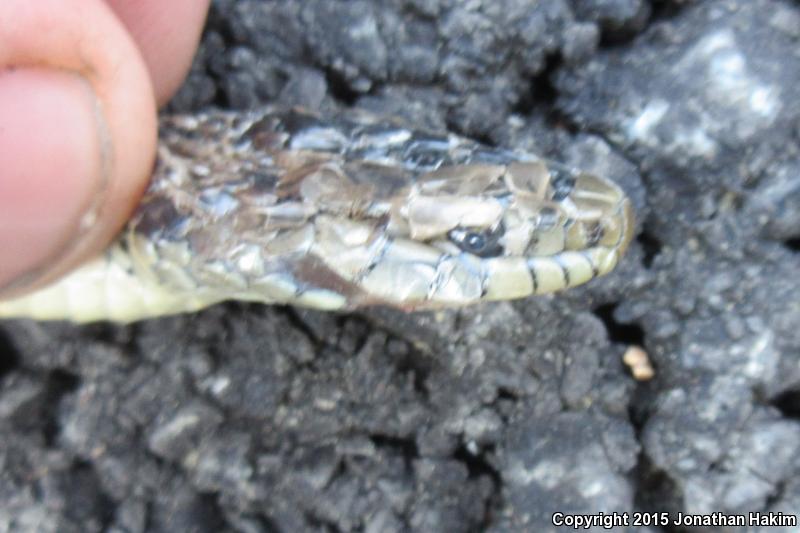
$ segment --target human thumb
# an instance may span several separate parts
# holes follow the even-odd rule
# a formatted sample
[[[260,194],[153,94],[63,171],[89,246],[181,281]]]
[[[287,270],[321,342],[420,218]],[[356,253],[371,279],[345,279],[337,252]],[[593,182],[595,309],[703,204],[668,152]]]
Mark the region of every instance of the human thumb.
[[[0,5],[0,297],[16,295],[49,282],[107,244],[129,216],[149,176],[155,151],[156,111],[150,80],[138,51],[122,25],[102,1],[63,2],[59,0],[4,0]]]

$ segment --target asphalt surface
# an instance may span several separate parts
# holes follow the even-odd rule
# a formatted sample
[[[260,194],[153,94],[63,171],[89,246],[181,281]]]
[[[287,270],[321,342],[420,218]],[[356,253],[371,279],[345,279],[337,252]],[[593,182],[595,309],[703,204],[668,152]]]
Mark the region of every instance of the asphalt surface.
[[[284,307],[225,304],[194,315],[146,321],[131,326],[48,324],[11,320],[0,324],[0,532],[444,532],[569,531],[552,525],[553,513],[671,513],[800,513],[800,57],[800,4],[787,0],[525,0],[270,1],[220,0],[215,2],[200,53],[185,87],[171,105],[172,112],[215,107],[241,109],[282,101],[324,111],[356,106],[424,128],[453,131],[488,143],[524,149],[608,175],[627,189],[637,207],[638,237],[622,264],[610,276],[565,294],[440,313],[408,314],[379,308],[341,316]],[[635,380],[622,355],[632,346],[643,346],[655,371],[652,380]],[[683,526],[631,526],[617,531],[679,532]],[[781,531],[770,528],[711,526],[691,531]]]

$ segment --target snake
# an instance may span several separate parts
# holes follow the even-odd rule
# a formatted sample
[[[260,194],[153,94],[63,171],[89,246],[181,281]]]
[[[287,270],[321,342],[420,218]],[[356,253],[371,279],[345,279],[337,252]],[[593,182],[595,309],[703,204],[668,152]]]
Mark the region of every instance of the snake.
[[[104,253],[42,290],[0,303],[0,316],[48,320],[129,322],[166,315],[192,312],[229,299],[345,311],[379,304],[410,311],[461,307],[486,301],[508,300],[567,289],[611,272],[630,244],[635,220],[630,200],[617,184],[602,176],[529,153],[490,146],[454,134],[419,130],[353,110],[324,117],[304,109],[269,106],[252,111],[212,111],[160,117],[157,160],[149,186],[131,220]]]

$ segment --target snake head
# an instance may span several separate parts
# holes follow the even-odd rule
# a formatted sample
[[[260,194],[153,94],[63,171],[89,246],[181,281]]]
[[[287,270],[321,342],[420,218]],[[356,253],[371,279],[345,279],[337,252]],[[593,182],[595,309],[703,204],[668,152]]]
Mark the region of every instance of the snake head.
[[[323,122],[310,113],[269,113],[243,128],[245,143],[230,143],[225,168],[211,169],[212,178],[236,161],[238,169],[270,170],[266,196],[253,192],[236,193],[246,210],[199,225],[195,232],[204,238],[186,239],[205,244],[193,247],[196,277],[217,279],[219,272],[233,272],[248,297],[255,291],[262,300],[291,302],[317,307],[340,308],[380,303],[408,309],[462,306],[480,301],[516,298],[573,287],[612,270],[630,241],[634,221],[629,202],[619,187],[604,178],[525,154],[486,147],[454,135],[425,134],[375,120]],[[254,269],[241,267],[236,251],[225,245],[233,234],[241,241],[256,246],[264,260],[250,260],[252,246],[239,246]],[[211,250],[216,256],[196,252],[199,248]],[[225,281],[225,291],[235,282]],[[263,216],[263,225],[252,223]],[[224,265],[209,273],[209,267]]]
[[[361,290],[363,300],[410,308],[433,308],[472,304],[479,301],[517,298],[571,287],[610,272],[626,249],[632,235],[633,219],[629,201],[617,185],[601,177],[541,160],[530,160],[501,165],[485,164],[449,165],[419,175],[413,184],[390,199],[376,200],[371,211],[381,218],[331,219],[320,225],[329,248],[321,255],[326,263]]]

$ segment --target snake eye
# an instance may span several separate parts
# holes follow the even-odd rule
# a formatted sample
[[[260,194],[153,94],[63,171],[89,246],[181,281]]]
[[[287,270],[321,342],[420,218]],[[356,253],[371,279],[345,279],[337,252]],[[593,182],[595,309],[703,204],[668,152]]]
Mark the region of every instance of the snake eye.
[[[464,246],[469,249],[475,251],[480,251],[484,249],[486,242],[486,240],[483,235],[478,233],[470,232],[466,234],[463,242]]]
[[[503,247],[499,242],[504,233],[504,229],[501,223],[496,226],[497,227],[478,230],[470,228],[463,228],[459,227],[452,230],[448,233],[448,237],[458,248],[465,252],[481,257],[495,257],[503,254]]]

